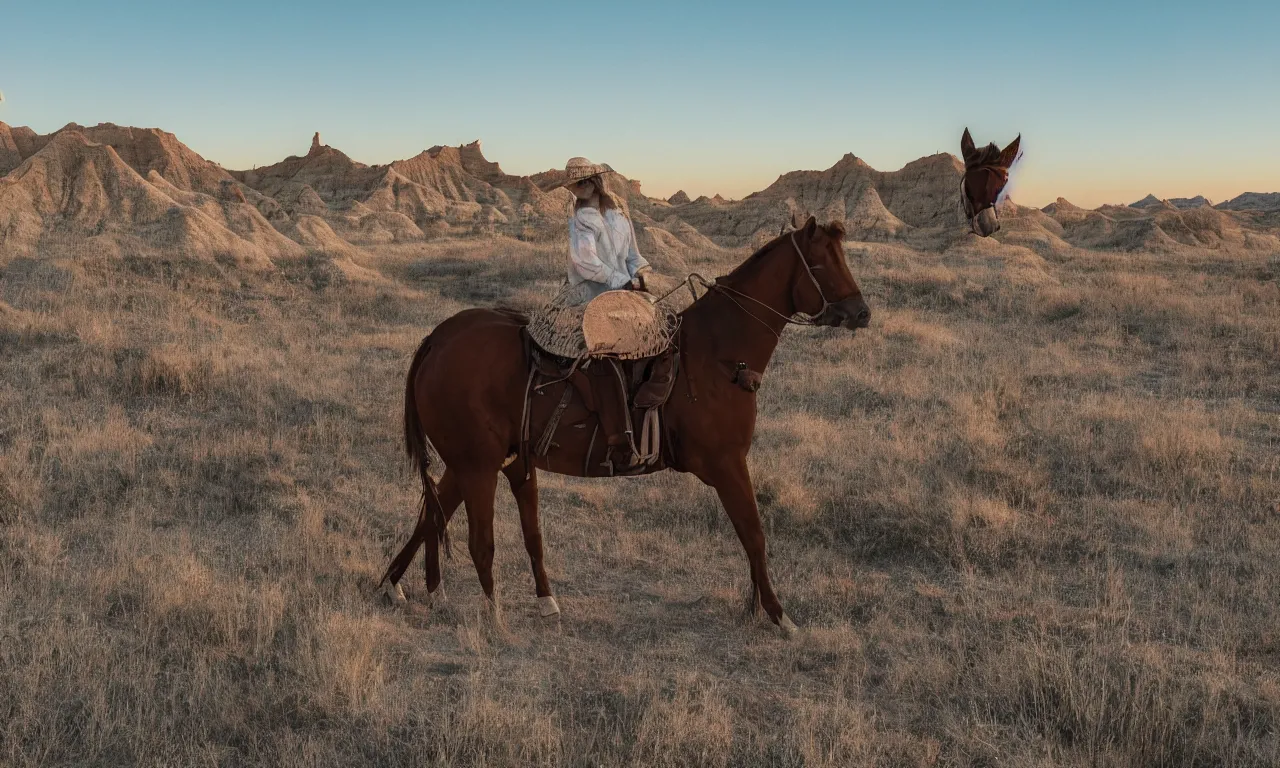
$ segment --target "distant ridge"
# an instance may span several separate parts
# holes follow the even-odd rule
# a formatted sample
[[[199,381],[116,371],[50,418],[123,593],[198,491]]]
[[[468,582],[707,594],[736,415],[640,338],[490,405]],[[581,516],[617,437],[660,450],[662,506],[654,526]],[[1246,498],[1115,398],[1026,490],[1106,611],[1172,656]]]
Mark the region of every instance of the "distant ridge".
[[[330,259],[348,277],[368,276],[357,265],[361,247],[439,237],[503,235],[525,239],[563,238],[572,198],[565,189],[543,190],[550,171],[527,176],[511,175],[484,156],[480,141],[458,146],[433,146],[408,159],[368,166],[329,146],[314,132],[304,153],[246,171],[229,171],[203,158],[165,130],[104,124],[88,127],[72,124],[45,136],[0,122],[0,244],[4,255],[35,254],[49,238],[80,238],[107,252],[179,249],[193,256],[261,265],[311,254]],[[776,236],[782,223],[798,212],[845,222],[849,240],[905,240],[920,248],[940,247],[965,230],[958,209],[958,188],[963,165],[946,152],[920,158],[895,171],[878,171],[850,152],[826,169],[783,173],[773,184],[740,200],[676,193],[666,200],[647,197],[637,180],[613,173],[605,181],[633,218],[640,242],[657,264],[681,265],[687,255],[706,249],[757,245]],[[1004,200],[999,209],[1004,224],[1000,238],[1045,251],[1074,247],[1166,250],[1228,247],[1273,248],[1280,193],[1246,193],[1213,208],[1203,196],[1162,200],[1150,195],[1132,204],[1085,210],[1061,198],[1039,211]]]
[[[1190,209],[1212,204],[1206,197],[1198,195],[1190,198],[1157,199],[1153,194],[1149,194],[1143,199],[1129,205],[1129,207],[1142,209],[1159,208]]]
[[[1217,205],[1217,209],[1240,211],[1271,211],[1280,210],[1280,192],[1265,193],[1247,192]]]
[[[1130,208],[1143,209],[1160,209],[1173,210],[1177,208],[1171,202],[1157,198],[1152,194],[1148,194],[1145,198],[1129,205]]]

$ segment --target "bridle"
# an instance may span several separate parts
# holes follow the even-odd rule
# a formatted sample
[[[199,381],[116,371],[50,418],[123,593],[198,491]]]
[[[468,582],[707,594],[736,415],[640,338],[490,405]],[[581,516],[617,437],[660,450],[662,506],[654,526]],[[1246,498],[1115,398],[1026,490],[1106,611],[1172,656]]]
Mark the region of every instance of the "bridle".
[[[774,330],[772,326],[738,301],[735,296],[748,300],[762,307],[784,321],[784,325],[789,324],[804,326],[816,326],[815,318],[821,316],[832,304],[827,298],[822,288],[795,237],[794,229],[790,234],[790,240],[799,259],[822,301],[822,308],[813,315],[798,317],[784,315],[763,302],[724,284],[720,277],[713,283],[709,283],[699,275],[690,275],[701,280],[707,289],[722,291],[733,303],[758,322],[770,330],[777,338],[781,339],[781,333]]]
[[[976,223],[977,216],[987,208],[991,208],[998,224],[1000,218],[998,206],[993,203],[980,209],[975,210],[967,191],[966,180],[968,171],[961,176],[960,186],[962,209],[970,225],[971,231],[975,234],[981,235]],[[981,166],[978,170],[982,170],[992,173],[1000,173],[992,166]]]

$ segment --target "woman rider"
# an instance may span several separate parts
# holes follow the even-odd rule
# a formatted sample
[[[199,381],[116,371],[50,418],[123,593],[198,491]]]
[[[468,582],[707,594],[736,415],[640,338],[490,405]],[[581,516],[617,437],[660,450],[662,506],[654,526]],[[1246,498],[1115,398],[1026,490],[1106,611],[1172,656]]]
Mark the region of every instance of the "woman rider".
[[[581,286],[575,303],[585,303],[606,290],[632,289],[643,290],[644,283],[643,273],[651,268],[638,250],[633,226],[616,197],[606,189],[602,175],[614,172],[606,165],[592,164],[586,158],[574,157],[567,162],[563,179],[555,186],[565,186],[575,197],[569,224],[569,252],[568,281],[571,286]]]
[[[652,269],[638,250],[633,226],[617,197],[606,189],[603,176],[614,171],[606,165],[592,163],[584,157],[574,157],[567,162],[564,173],[547,190],[565,186],[574,196],[572,212],[569,222],[569,239],[568,292],[561,300],[568,305],[585,304],[604,292],[612,290],[646,290],[644,275]],[[638,459],[633,450],[633,438],[626,431],[626,394],[622,392],[611,365],[592,366],[592,387],[598,406],[600,423],[612,455],[623,460],[613,460],[615,469],[624,470],[635,467]]]

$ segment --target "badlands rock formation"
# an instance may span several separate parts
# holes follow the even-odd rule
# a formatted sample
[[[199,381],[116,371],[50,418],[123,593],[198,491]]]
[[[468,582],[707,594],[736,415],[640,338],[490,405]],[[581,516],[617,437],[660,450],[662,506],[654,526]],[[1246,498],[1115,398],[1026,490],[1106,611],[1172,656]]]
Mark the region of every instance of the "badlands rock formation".
[[[1240,248],[1251,250],[1280,250],[1280,242],[1273,228],[1261,224],[1253,216],[1232,214],[1224,205],[1213,207],[1202,197],[1179,200],[1183,203],[1199,200],[1204,202],[1198,206],[1183,205],[1149,196],[1130,206],[1102,206],[1093,211],[1084,210],[1061,198],[1041,211],[1061,227],[1060,239],[1076,247],[1129,251],[1144,250],[1164,252],[1201,248],[1215,249]]]
[[[503,235],[526,239],[562,238],[571,197],[564,189],[544,192],[539,185],[551,171],[529,176],[513,176],[485,157],[478,142],[456,147],[435,146],[405,160],[366,166],[313,136],[306,154],[247,171],[229,171],[205,159],[165,131],[104,124],[88,127],[72,124],[48,135],[0,123],[0,256],[33,255],[47,245],[84,247],[121,255],[163,250],[266,267],[276,260],[320,253],[353,277],[362,247],[446,236]],[[946,249],[965,234],[957,209],[961,161],[948,154],[926,156],[896,171],[882,172],[849,153],[826,170],[787,172],[768,187],[741,200],[702,196],[692,200],[682,191],[664,200],[645,196],[638,181],[616,174],[607,177],[610,190],[623,200],[634,221],[642,251],[677,270],[689,255],[721,247],[755,246],[777,235],[780,224],[798,210],[845,222],[850,240],[875,241],[903,240],[917,248]],[[1152,195],[1132,204],[1085,210],[1061,198],[1041,210],[1002,201],[1000,242],[1046,252],[1079,247],[1124,250],[1174,251],[1191,248],[1280,249],[1280,193],[1248,193],[1213,207],[1202,197],[1161,200]]]
[[[105,125],[92,130],[71,125],[50,136],[40,137],[28,131],[0,131],[12,137],[23,162],[0,179],[0,250],[7,256],[33,255],[45,238],[81,240],[89,246],[121,254],[150,249],[177,250],[195,257],[224,258],[265,267],[274,259],[303,254],[303,248],[279,232],[245,196],[235,194],[220,182],[231,178],[163,132],[137,132]],[[117,142],[117,147],[96,139]]]
[[[1267,210],[1271,211],[1280,210],[1280,192],[1265,193],[1247,192],[1216,206],[1223,210],[1243,211],[1252,210]]]

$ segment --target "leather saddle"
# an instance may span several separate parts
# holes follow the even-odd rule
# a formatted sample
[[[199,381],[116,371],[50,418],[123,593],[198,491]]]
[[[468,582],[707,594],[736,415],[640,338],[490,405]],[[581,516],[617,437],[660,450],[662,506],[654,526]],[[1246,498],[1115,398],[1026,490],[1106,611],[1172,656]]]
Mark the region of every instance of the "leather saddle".
[[[568,379],[574,384],[593,412],[595,411],[594,395],[586,385],[589,369],[610,365],[615,366],[628,384],[628,402],[633,408],[644,409],[663,406],[669,398],[674,384],[676,359],[675,348],[670,348],[657,355],[631,360],[619,360],[606,357],[589,357],[581,365],[576,361],[550,354],[531,343],[531,361],[537,374],[547,379]]]
[[[661,412],[674,388],[679,356],[673,345],[656,355],[624,361],[610,356],[591,356],[574,360],[556,355],[541,348],[526,331],[524,337],[530,368],[526,391],[524,435],[532,456],[543,457],[559,446],[555,439],[566,411],[573,404],[580,404],[586,412],[595,416],[594,430],[607,432],[612,428],[625,434],[632,460],[619,466],[613,451],[606,449],[603,463],[592,464],[593,448],[588,446],[583,468],[585,476],[606,476],[642,474],[667,466],[663,451]],[[535,419],[539,424],[531,424],[531,401],[534,395],[562,383],[561,398],[548,417]],[[569,427],[583,427],[581,422]]]

